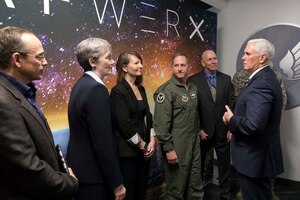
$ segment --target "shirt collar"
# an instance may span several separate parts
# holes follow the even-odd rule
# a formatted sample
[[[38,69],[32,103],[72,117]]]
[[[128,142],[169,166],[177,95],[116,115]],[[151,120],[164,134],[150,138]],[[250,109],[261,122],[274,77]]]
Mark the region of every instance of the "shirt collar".
[[[95,80],[99,83],[105,86],[104,82],[99,78],[97,74],[92,71],[87,71],[84,73],[89,75]]]
[[[174,73],[171,78],[171,81],[176,85],[184,87],[186,86],[189,87],[190,83],[189,85],[189,81],[186,82],[186,85],[182,84],[184,83],[179,82],[179,80],[175,77]]]
[[[206,69],[204,67],[204,72],[207,79],[209,79],[212,74],[213,78],[216,78],[216,71],[215,71],[212,73],[211,73]]]
[[[35,84],[32,82],[31,82],[28,84],[27,85],[19,81],[13,77],[1,72],[0,73],[3,77],[4,77],[12,84],[26,97],[35,97],[35,94],[37,90],[35,87]]]
[[[259,68],[252,73],[249,78],[249,80],[256,74],[261,70],[268,66],[267,64],[266,66],[264,66],[260,68]]]

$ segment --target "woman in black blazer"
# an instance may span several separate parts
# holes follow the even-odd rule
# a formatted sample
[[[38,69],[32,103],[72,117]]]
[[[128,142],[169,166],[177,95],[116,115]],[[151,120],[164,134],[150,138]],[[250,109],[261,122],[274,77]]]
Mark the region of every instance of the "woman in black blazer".
[[[143,80],[142,71],[143,66],[141,57],[137,52],[129,51],[120,54],[116,65],[118,76],[117,84],[112,88],[111,95],[116,114],[117,122],[117,133],[119,145],[120,167],[124,180],[124,184],[126,188],[126,200],[145,200],[147,187],[150,159],[155,150],[155,135],[152,126],[152,115],[150,111],[144,87],[141,85]]]
[[[117,147],[115,132],[112,125],[112,118],[111,101],[108,90],[103,81],[104,77],[110,75],[113,63],[111,46],[107,41],[100,38],[87,38],[78,44],[76,51],[76,56],[79,63],[83,69],[84,73],[75,84],[72,90],[68,107],[68,115],[70,131],[70,136],[67,155],[67,161],[73,169],[78,179],[79,185],[78,191],[75,200],[122,200],[125,196],[126,190],[122,183],[122,177],[118,162]]]

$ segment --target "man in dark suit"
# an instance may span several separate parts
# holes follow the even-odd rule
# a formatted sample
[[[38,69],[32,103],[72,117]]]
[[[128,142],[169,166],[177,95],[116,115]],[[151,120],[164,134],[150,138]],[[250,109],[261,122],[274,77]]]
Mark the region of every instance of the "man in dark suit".
[[[0,136],[0,200],[13,199],[72,199],[77,189],[77,180],[70,168],[70,174],[60,172],[58,160],[51,131],[45,118],[35,101],[35,94],[36,90],[32,81],[42,79],[43,69],[47,66],[47,62],[44,56],[44,50],[40,41],[33,33],[27,30],[16,27],[5,27],[0,30]]]
[[[211,50],[203,51],[201,63],[204,68],[202,72],[193,75],[188,79],[197,85],[198,89],[199,104],[198,109],[200,119],[201,129],[200,127],[201,161],[202,178],[204,173],[204,165],[208,151],[213,146],[216,152],[219,176],[219,186],[221,191],[220,194],[221,199],[230,199],[230,193],[229,177],[230,173],[230,147],[229,142],[231,139],[231,134],[228,130],[228,128],[222,121],[222,117],[225,111],[225,105],[229,105],[232,95],[233,89],[230,76],[218,71],[218,61],[215,52]]]
[[[235,167],[238,172],[240,179],[240,185],[244,200],[259,199],[272,199],[271,184],[272,178],[283,172],[283,163],[280,139],[280,124],[282,108],[282,97],[281,88],[276,76],[269,65],[270,59],[274,56],[275,52],[274,46],[268,41],[264,39],[249,40],[245,48],[243,58],[244,69],[251,73],[249,80],[238,96],[235,104],[233,113],[227,105],[226,107],[227,111],[224,114],[223,119],[224,123],[229,125],[229,131],[233,134],[232,147],[232,160]]]

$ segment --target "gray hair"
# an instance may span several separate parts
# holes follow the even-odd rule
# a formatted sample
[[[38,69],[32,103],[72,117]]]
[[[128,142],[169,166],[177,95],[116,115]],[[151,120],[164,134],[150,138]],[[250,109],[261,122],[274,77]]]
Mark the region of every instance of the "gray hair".
[[[247,44],[251,43],[255,43],[256,52],[260,55],[265,54],[267,54],[266,55],[268,59],[268,64],[269,64],[271,59],[274,57],[275,53],[275,48],[273,44],[269,41],[265,39],[261,38],[257,39],[252,39],[247,42]]]
[[[93,68],[92,67],[89,62],[89,59],[92,59],[96,61],[99,57],[103,55],[107,52],[112,51],[111,45],[105,40],[100,38],[90,37],[80,42],[76,48],[76,56],[78,61],[80,65],[84,70],[85,71],[89,71]]]

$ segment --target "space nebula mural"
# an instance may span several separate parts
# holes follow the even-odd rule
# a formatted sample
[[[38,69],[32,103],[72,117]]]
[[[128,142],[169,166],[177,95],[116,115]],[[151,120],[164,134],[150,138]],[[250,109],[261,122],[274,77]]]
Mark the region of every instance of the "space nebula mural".
[[[47,118],[52,130],[56,131],[67,127],[67,106],[71,89],[78,78],[82,75],[82,71],[76,60],[74,52],[77,45],[80,41],[88,37],[100,37],[109,41],[112,45],[115,60],[119,53],[125,50],[135,50],[142,55],[144,62],[144,85],[147,91],[151,107],[153,107],[152,94],[158,86],[170,78],[171,74],[171,56],[178,51],[183,52],[187,54],[193,67],[191,73],[201,70],[199,66],[201,52],[206,48],[216,49],[216,28],[217,18],[216,14],[176,0],[169,1],[159,0],[25,0],[0,0],[0,27],[11,25],[19,26],[32,30],[41,39],[45,49],[48,66],[45,70],[43,79],[37,82],[38,92],[38,102]],[[106,77],[105,83],[110,88],[115,84],[116,76]]]
[[[11,25],[23,27],[33,31],[41,40],[44,46],[47,61],[48,65],[44,71],[44,76],[42,80],[35,82],[38,89],[37,100],[45,115],[56,138],[63,137],[63,132],[68,129],[67,107],[72,87],[83,72],[76,60],[75,49],[79,42],[89,37],[100,37],[109,41],[112,45],[114,59],[116,60],[120,52],[127,50],[134,50],[141,54],[143,58],[144,85],[146,89],[150,105],[153,110],[153,100],[152,96],[157,87],[169,79],[172,73],[171,64],[172,55],[176,52],[181,52],[187,54],[192,67],[191,74],[201,71],[200,64],[201,53],[206,49],[216,49],[217,16],[216,14],[177,0],[25,0],[0,0],[0,27]],[[161,180],[162,169],[157,167],[162,156],[158,156],[149,181],[155,184]],[[105,83],[109,89],[116,83],[116,70],[113,75],[106,78]],[[66,150],[67,141],[63,146]]]

